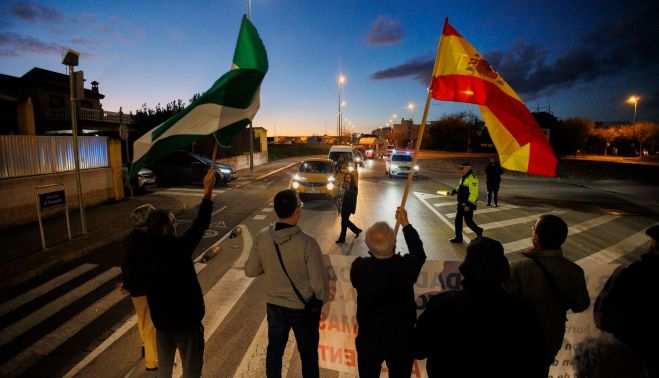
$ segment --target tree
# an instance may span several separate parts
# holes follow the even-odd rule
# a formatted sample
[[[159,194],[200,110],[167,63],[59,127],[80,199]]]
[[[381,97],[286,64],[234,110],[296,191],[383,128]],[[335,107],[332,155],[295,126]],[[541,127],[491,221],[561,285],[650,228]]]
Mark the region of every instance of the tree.
[[[431,122],[426,128],[425,135],[422,142],[422,148],[429,149],[436,149],[450,151],[464,151],[467,144],[468,119],[465,113],[458,113],[444,116],[438,120]]]
[[[593,132],[595,125],[593,121],[583,118],[572,118],[564,121],[559,121],[552,126],[550,134],[550,142],[554,150],[557,155],[576,154],[578,150],[583,150],[586,143]]]
[[[642,153],[644,144],[646,146],[651,145],[650,153],[654,154],[656,144],[659,140],[659,124],[652,122],[646,121],[636,123],[636,133],[639,143],[639,149]]]

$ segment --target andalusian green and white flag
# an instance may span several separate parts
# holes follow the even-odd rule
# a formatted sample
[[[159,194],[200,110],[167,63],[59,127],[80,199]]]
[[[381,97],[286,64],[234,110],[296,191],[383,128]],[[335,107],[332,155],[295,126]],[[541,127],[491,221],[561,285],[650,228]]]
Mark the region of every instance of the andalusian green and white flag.
[[[231,139],[249,124],[259,110],[259,88],[268,69],[268,63],[266,51],[256,29],[244,15],[233,59],[231,70],[218,79],[212,87],[182,111],[145,134],[134,143],[134,157],[130,176],[134,177],[141,168],[149,166],[164,157],[212,133],[222,146],[230,146]]]

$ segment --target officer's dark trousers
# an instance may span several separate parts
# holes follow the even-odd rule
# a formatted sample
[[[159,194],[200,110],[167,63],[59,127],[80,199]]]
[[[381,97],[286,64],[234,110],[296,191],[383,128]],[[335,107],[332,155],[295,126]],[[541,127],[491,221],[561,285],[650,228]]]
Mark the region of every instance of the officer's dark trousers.
[[[412,330],[404,328],[396,329],[395,327],[376,331],[364,332],[360,330],[356,339],[356,345],[358,362],[359,378],[375,378],[380,377],[382,363],[386,362],[389,378],[409,378],[412,372],[414,359],[411,353],[411,342],[410,337]]]
[[[458,203],[457,210],[455,220],[455,226],[456,238],[462,239],[463,217],[465,222],[470,229],[478,236],[482,235],[483,229],[478,226],[473,220],[473,215],[474,211],[473,208],[467,212],[464,211],[464,205]]]

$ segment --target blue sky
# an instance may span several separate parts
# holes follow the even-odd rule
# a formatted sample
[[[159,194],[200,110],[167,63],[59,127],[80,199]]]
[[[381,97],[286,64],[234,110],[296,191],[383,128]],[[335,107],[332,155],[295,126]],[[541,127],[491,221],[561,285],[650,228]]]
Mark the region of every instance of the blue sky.
[[[651,1],[624,2],[620,1],[436,1],[252,0],[252,20],[259,31],[269,55],[270,69],[262,85],[261,109],[253,123],[279,135],[333,134],[336,128],[337,78],[341,72],[347,79],[341,95],[345,102],[344,115],[357,131],[366,132],[383,125],[391,116],[410,118],[407,103],[417,104],[413,118],[419,122],[444,17],[485,56],[518,93],[531,110],[549,107],[558,118],[585,117],[598,121],[632,121],[633,107],[624,101],[632,94],[640,96],[637,119],[659,121],[659,6]],[[61,63],[61,52],[70,47],[81,53],[79,69],[84,70],[88,88],[93,80],[99,81],[105,111],[135,110],[145,103],[150,107],[181,98],[187,102],[194,93],[206,91],[214,81],[229,69],[242,14],[247,12],[247,0],[213,1],[7,1],[0,3],[0,73],[21,76],[35,66],[63,73],[67,70]],[[446,114],[468,110],[466,105],[433,101],[429,114],[429,121]]]

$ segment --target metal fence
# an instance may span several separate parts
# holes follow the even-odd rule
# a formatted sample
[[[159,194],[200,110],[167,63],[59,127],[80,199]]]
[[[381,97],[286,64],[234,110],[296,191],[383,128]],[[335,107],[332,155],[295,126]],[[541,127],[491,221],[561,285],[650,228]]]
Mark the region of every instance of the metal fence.
[[[44,136],[22,135],[0,135],[0,179],[73,171],[75,168],[73,148],[73,138],[69,136]],[[103,167],[108,167],[108,156],[107,137],[89,136],[79,136],[80,169],[87,169]]]

